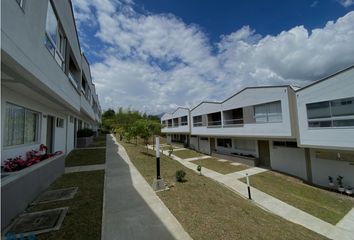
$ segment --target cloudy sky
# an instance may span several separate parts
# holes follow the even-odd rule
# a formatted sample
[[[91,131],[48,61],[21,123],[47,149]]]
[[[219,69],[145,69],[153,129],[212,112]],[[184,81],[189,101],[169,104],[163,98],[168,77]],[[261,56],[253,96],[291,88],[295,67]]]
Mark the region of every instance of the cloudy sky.
[[[204,100],[222,100],[247,86],[258,86],[282,84],[291,84],[302,86],[329,74],[354,64],[354,0],[288,1],[240,1],[220,0],[216,1],[196,0],[156,0],[152,1],[140,0],[73,0],[74,10],[82,49],[91,63],[91,70],[103,110],[109,108],[117,109],[120,105],[153,114],[171,111],[178,106],[192,107]]]

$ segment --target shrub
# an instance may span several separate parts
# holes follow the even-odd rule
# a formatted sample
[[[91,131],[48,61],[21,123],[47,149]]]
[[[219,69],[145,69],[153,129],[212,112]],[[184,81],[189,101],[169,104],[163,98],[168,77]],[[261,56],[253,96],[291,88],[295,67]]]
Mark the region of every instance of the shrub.
[[[176,180],[179,182],[183,182],[186,180],[184,179],[186,174],[183,170],[179,170],[177,171],[176,172]]]
[[[94,135],[94,131],[90,130],[92,129],[85,128],[83,129],[78,130],[77,135],[78,138],[85,137],[90,137]]]

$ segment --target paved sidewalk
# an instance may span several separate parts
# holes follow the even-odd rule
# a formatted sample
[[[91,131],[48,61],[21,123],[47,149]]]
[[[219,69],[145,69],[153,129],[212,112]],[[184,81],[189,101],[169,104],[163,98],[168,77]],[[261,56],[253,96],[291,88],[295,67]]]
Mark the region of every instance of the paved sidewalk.
[[[260,207],[289,221],[300,225],[324,236],[331,239],[340,240],[354,240],[354,210],[351,211],[335,226],[311,215],[263,192],[251,187],[252,197],[253,202]],[[265,171],[260,168],[253,168],[225,175],[218,173],[209,169],[203,168],[202,173],[203,175],[216,181],[237,193],[243,197],[248,199],[247,185],[237,179],[246,176],[243,174],[249,171],[249,174],[254,174]],[[172,155],[171,157],[185,166],[197,172],[194,164]]]
[[[105,168],[105,164],[98,164],[96,165],[85,165],[81,166],[67,167],[65,169],[65,173],[83,172],[89,171],[104,170]]]
[[[209,156],[202,156],[200,157],[196,157],[184,159],[182,160],[186,161],[191,161],[203,159],[212,158]]]
[[[107,135],[106,162],[106,170],[104,188],[103,220],[102,225],[102,240],[129,239],[179,239],[187,240],[191,238],[185,231],[181,225],[159,198],[132,163],[123,147],[115,141],[111,135]]]

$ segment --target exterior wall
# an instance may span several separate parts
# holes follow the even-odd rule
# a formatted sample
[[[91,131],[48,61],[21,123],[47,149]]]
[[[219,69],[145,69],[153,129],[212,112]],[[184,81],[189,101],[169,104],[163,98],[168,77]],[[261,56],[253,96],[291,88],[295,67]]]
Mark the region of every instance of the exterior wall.
[[[40,0],[36,1],[26,1],[24,12],[15,1],[2,1],[2,7],[1,18],[2,22],[1,27],[2,33],[1,38],[2,62],[6,63],[9,67],[12,60],[20,64],[26,72],[34,77],[27,80],[34,84],[40,84],[39,88],[46,89],[46,91],[50,91],[64,103],[74,109],[79,110],[80,102],[80,97],[78,93],[73,87],[64,71],[59,66],[44,44],[46,19],[48,0]],[[55,5],[63,5],[58,9],[58,13],[69,42],[72,48],[76,48],[73,42],[77,42],[77,39],[70,39],[76,36],[71,33],[73,26],[69,26],[67,21],[72,21],[64,19],[72,19],[71,11],[65,12],[61,9],[70,9],[69,1],[61,1]],[[76,55],[79,61],[80,52],[78,48]]]
[[[273,142],[270,142],[270,153],[271,167],[272,169],[287,173],[301,178],[307,180],[306,162],[305,157],[305,150],[302,148],[283,147],[277,146],[273,146]]]
[[[64,128],[59,128],[55,126],[54,139],[54,151],[63,151],[65,154],[66,134],[66,120],[67,116],[63,113],[58,112],[53,108],[49,106],[44,105],[32,99],[27,97],[23,94],[18,93],[13,91],[6,87],[2,87],[1,91],[1,110],[2,108],[1,128],[4,129],[5,125],[5,106],[7,102],[21,106],[30,109],[39,113],[39,131],[38,142],[31,144],[27,144],[5,147],[2,144],[1,149],[1,161],[21,155],[21,156],[25,156],[26,152],[34,149],[38,149],[41,143],[46,144],[47,124],[47,118],[42,117],[45,115],[50,115],[55,117],[59,117],[64,119]],[[1,133],[2,142],[4,142],[4,130]]]
[[[204,140],[200,139],[203,137],[199,137],[199,148],[198,150],[203,153],[206,154],[210,154],[210,140],[208,137],[208,140]]]
[[[183,108],[178,108],[172,113],[168,113],[164,114],[161,118],[161,122],[176,118],[180,118],[184,116],[187,116],[187,121],[188,125],[179,125],[178,127],[174,126],[173,126],[169,128],[167,126],[162,129],[162,132],[165,133],[180,133],[189,134],[190,132],[190,114],[189,109]]]
[[[170,133],[169,135],[168,133],[166,142],[169,144],[173,143],[172,142],[172,139]]]
[[[194,136],[196,137],[190,137],[190,148],[194,149],[198,151],[199,151],[198,144],[198,136]]]
[[[298,114],[299,136],[299,145],[303,147],[318,148],[341,149],[348,149],[346,150],[354,149],[354,127],[330,128],[309,128],[308,126],[306,104],[309,103],[318,102],[337,99],[350,97],[354,97],[354,66],[352,68],[331,77],[321,82],[315,84],[297,92],[297,106]]]
[[[336,184],[336,179],[339,175],[344,177],[343,180],[344,187],[350,186],[353,187],[354,185],[354,161],[352,162],[333,160],[324,159],[320,159],[316,157],[316,152],[319,149],[310,149],[312,176],[313,183],[319,185],[323,186],[328,187],[328,176],[332,176]]]
[[[258,157],[258,147],[257,140],[253,139],[247,139],[235,138],[231,138],[232,142],[232,144],[231,148],[227,148],[218,146],[217,143],[217,139],[219,138],[215,138],[215,148],[217,151],[215,152],[222,154],[232,155],[236,156],[235,155],[231,153],[241,153],[245,155],[251,154],[252,155],[255,157]],[[246,145],[242,143],[245,143],[249,146],[245,147],[239,146],[237,145]]]
[[[287,87],[268,87],[266,88],[250,88],[244,90],[220,104],[203,103],[191,111],[191,117],[198,115],[221,111],[225,111],[238,108],[247,107],[246,116],[248,123],[235,127],[228,126],[210,127],[205,126],[197,127],[192,127],[191,134],[195,135],[212,136],[225,136],[264,137],[277,138],[281,137],[290,138],[295,138],[294,131],[290,118],[289,102],[288,91],[293,91]],[[250,106],[267,103],[281,100],[282,116],[282,122],[262,123],[256,123],[250,119],[250,114],[253,114]],[[291,111],[295,111],[293,108]]]

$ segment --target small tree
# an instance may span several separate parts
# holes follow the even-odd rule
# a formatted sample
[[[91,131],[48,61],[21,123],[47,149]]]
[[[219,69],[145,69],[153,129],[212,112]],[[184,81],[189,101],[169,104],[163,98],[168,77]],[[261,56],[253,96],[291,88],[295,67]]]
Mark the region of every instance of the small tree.
[[[138,136],[144,140],[144,145],[146,146],[146,150],[148,153],[148,143],[150,136],[151,138],[152,133],[149,127],[149,121],[145,120],[138,120],[135,125],[136,125],[137,132]]]

